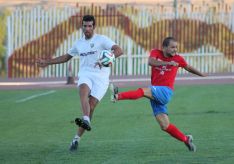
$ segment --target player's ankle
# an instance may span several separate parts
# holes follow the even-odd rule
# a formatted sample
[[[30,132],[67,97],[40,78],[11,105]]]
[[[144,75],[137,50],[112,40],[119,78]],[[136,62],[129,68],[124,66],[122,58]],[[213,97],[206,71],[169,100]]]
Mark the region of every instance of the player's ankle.
[[[78,143],[80,141],[81,137],[76,134],[73,139],[73,142],[77,141]]]
[[[186,140],[183,142],[186,144],[188,144],[189,140],[189,139],[186,135]]]
[[[90,120],[89,116],[85,115],[84,114],[83,119],[89,122],[90,124]]]

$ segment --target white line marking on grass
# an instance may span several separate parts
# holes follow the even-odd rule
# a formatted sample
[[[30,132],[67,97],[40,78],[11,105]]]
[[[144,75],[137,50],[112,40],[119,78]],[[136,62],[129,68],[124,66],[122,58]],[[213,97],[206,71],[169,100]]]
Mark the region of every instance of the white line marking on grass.
[[[64,86],[66,85],[66,81],[40,81],[38,82],[0,82],[0,86],[26,86],[43,85],[64,85]],[[232,75],[226,75],[224,76],[215,76],[199,77],[200,76],[194,77],[176,77],[176,81],[191,80],[220,80],[229,79],[234,80],[234,76]],[[133,78],[116,79],[112,79],[111,82],[141,82],[150,81],[150,77],[131,77]]]
[[[65,86],[66,82],[67,81],[44,81],[40,82],[2,82],[1,81],[0,86],[15,86],[30,85],[28,86],[33,85],[47,85],[52,84],[50,85],[55,84],[64,84]]]
[[[66,85],[66,81],[42,81],[40,82],[0,82],[0,86],[21,86],[26,85],[30,86],[37,85],[52,85],[57,84]],[[200,76],[193,77],[176,77],[177,82],[178,81],[183,80],[213,80],[217,79],[218,80],[229,79],[234,80],[234,76],[232,75],[227,75],[223,76],[215,76],[199,77]],[[137,78],[133,78],[115,79],[110,80],[113,82],[134,82],[138,81],[139,82],[146,81],[150,81],[150,77],[146,78],[147,77],[141,77]]]
[[[20,103],[28,101],[32,99],[33,99],[43,96],[51,94],[57,92],[54,90],[50,90],[52,91],[44,92],[46,93],[37,94],[27,97],[23,99],[17,100],[16,103]]]

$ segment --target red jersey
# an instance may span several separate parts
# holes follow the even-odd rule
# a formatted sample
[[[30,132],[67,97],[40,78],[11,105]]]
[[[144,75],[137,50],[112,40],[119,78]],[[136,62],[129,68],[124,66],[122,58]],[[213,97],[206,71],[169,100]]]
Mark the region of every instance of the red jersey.
[[[159,61],[168,61],[166,62],[174,61],[178,63],[180,65],[178,66],[173,66],[169,65],[165,66],[152,66],[151,71],[151,84],[154,86],[167,86],[171,88],[173,91],[174,87],[174,83],[178,68],[181,67],[183,68],[187,66],[187,63],[183,57],[179,55],[176,55],[172,57],[164,57],[163,53],[161,50],[153,49],[150,53],[150,57],[151,57]]]

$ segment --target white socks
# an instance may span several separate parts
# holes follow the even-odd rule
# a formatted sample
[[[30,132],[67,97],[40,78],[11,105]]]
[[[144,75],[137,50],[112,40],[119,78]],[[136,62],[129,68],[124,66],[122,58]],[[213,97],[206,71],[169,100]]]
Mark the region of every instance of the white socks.
[[[87,115],[83,116],[83,119],[89,122],[90,124],[90,120],[89,116],[85,116]]]
[[[74,137],[72,142],[78,141],[79,142],[81,138],[76,134],[75,137]]]

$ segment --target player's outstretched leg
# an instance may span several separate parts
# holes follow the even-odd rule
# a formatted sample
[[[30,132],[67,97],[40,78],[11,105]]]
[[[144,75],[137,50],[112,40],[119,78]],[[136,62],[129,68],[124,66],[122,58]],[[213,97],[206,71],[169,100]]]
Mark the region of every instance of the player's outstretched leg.
[[[84,128],[85,130],[90,131],[91,129],[91,127],[89,121],[85,120],[86,119],[76,118],[75,121],[76,125],[78,125],[80,127]]]
[[[186,135],[187,137],[187,141],[185,143],[186,146],[188,147],[189,151],[196,152],[196,147],[193,143],[193,139],[192,135]]]
[[[115,103],[118,99],[117,99],[116,95],[117,97],[118,91],[118,87],[116,86],[112,83],[110,84],[111,98],[111,102]]]

